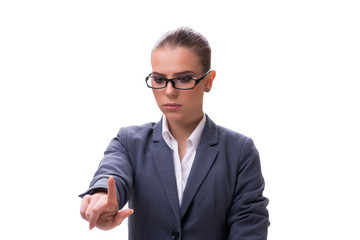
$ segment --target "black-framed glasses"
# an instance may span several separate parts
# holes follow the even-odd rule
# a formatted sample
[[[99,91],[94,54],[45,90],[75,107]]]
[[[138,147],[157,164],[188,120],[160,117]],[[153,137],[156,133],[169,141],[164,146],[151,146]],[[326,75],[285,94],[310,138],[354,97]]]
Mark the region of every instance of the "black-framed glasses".
[[[150,88],[155,89],[164,89],[170,81],[173,87],[173,88],[181,90],[189,90],[194,89],[197,84],[208,75],[211,71],[212,70],[207,71],[204,75],[197,79],[193,77],[178,77],[170,79],[164,78],[165,77],[154,76],[150,74],[145,78],[147,86]]]

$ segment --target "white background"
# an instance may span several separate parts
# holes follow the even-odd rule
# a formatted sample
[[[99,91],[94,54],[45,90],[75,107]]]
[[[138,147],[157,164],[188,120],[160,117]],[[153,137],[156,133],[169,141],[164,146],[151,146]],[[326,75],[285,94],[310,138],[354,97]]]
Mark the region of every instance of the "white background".
[[[216,123],[240,132],[253,138],[260,153],[266,185],[265,195],[271,200],[269,206],[271,225],[268,239],[360,239],[358,230],[360,222],[359,191],[359,142],[360,18],[358,1],[321,1],[317,0],[289,1],[86,1],[71,0],[55,1],[0,1],[0,190],[1,239],[98,239],[102,238],[127,239],[127,223],[111,231],[90,230],[79,214],[80,199],[76,196],[87,188],[107,145],[121,127],[159,120],[161,115],[144,80],[151,70],[150,52],[155,42],[164,32],[182,26],[190,26],[207,37],[213,49],[213,69],[218,70],[212,91],[206,95],[205,111]]]

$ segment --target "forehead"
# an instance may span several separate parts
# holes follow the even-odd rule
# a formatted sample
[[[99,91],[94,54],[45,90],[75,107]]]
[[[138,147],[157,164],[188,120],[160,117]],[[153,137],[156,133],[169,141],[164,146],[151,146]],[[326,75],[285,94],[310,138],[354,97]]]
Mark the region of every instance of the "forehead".
[[[193,53],[193,52],[186,48],[180,47],[173,48],[167,47],[163,47],[156,49],[152,52],[151,59],[152,68],[153,72],[157,72],[167,74],[172,74],[178,72],[186,71],[201,72],[201,66],[199,57]]]

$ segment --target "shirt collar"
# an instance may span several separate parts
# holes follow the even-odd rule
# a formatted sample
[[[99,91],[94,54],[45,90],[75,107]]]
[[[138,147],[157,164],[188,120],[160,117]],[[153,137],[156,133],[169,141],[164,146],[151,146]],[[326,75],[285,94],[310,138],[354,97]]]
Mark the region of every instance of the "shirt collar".
[[[197,149],[197,147],[200,141],[201,136],[205,127],[206,119],[205,113],[203,117],[197,126],[194,130],[189,137],[187,141],[191,141],[195,149]],[[174,139],[169,129],[166,117],[167,116],[163,115],[162,124],[162,135],[164,140],[171,149],[173,150],[171,139]]]

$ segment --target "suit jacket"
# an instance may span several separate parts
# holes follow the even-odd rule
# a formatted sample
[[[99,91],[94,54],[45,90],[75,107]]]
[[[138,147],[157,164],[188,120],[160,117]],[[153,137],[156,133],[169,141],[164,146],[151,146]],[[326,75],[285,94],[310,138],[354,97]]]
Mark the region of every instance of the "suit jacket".
[[[129,240],[159,240],[172,239],[195,240],[230,240],[235,239],[258,240],[267,238],[267,229],[269,225],[267,208],[268,199],[263,196],[264,182],[261,171],[259,155],[252,140],[240,134],[216,125],[207,115],[206,124],[198,146],[194,162],[184,192],[181,206],[179,206],[175,175],[172,157],[172,151],[162,138],[162,122],[150,123],[140,126],[121,128],[116,138],[111,141],[98,168],[87,192],[80,195],[85,195],[98,188],[107,188],[107,181],[110,175],[114,176],[116,183],[119,208],[121,208],[128,202],[130,208],[134,209],[134,213],[129,217]]]

